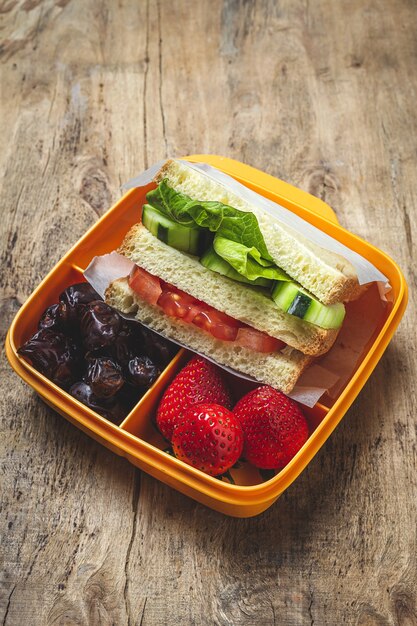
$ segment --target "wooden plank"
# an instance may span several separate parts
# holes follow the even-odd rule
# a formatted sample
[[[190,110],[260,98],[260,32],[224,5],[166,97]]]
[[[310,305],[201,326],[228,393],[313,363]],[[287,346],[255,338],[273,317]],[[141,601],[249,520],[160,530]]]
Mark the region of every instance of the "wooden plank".
[[[2,209],[0,326],[3,339],[17,308],[59,258],[120,195],[119,185],[161,157],[200,152],[224,154],[255,166],[318,195],[333,207],[343,225],[390,253],[403,268],[410,286],[410,303],[405,318],[380,364],[345,419],[305,472],[271,509],[255,519],[235,520],[210,511],[148,477],[86,437],[40,402],[1,359],[2,472],[1,529],[1,614],[4,625],[141,624],[297,625],[301,624],[416,625],[416,351],[416,148],[416,12],[413,0],[366,2],[234,0],[158,2],[55,0],[4,0],[1,4],[1,170],[4,174],[0,195]]]

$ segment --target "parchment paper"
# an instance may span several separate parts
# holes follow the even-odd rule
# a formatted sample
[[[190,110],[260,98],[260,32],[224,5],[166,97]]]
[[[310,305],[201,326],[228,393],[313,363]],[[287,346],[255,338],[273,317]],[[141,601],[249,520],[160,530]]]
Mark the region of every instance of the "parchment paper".
[[[351,262],[357,272],[359,284],[364,284],[375,281],[383,282],[383,292],[388,279],[372,263],[354,251],[282,206],[262,196],[246,187],[228,175],[205,163],[193,163],[184,161],[188,166],[201,172],[228,188],[244,200],[261,208],[270,215],[273,221],[280,221],[289,226],[318,245],[339,254]],[[160,161],[141,174],[124,185],[123,188],[127,189],[144,186],[152,181],[155,175],[165,161]]]

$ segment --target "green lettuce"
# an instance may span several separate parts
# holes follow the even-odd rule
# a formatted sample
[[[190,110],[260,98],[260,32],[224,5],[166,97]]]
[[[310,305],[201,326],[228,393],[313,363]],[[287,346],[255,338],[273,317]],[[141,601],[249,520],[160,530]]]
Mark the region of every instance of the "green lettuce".
[[[255,215],[253,213],[241,211],[217,201],[197,201],[182,193],[171,188],[164,179],[155,190],[148,192],[147,197],[148,203],[174,221],[190,227],[195,226],[206,228],[225,238],[248,247],[257,249],[261,258],[272,261],[267,249]]]
[[[243,211],[216,201],[202,201],[194,200],[185,194],[176,190],[169,186],[165,178],[157,188],[149,192],[146,197],[149,204],[172,220],[189,227],[195,227],[206,228],[215,234],[213,246],[217,254],[225,260],[238,272],[249,280],[255,280],[259,278],[265,278],[273,280],[291,280],[289,276],[275,265],[268,251],[256,217],[253,213]]]
[[[223,237],[216,234],[213,242],[213,246],[216,253],[229,263],[236,271],[250,280],[255,280],[258,278],[264,278],[272,280],[290,281],[291,279],[284,271],[277,267],[274,263],[264,259],[260,255],[256,247],[249,247]]]

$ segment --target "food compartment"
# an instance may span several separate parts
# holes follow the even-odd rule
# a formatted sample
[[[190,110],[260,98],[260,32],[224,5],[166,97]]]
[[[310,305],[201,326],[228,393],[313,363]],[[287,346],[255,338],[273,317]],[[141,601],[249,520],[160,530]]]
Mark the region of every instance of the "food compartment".
[[[113,315],[120,324],[120,330],[110,344],[101,346],[100,321],[104,321],[104,332],[111,330],[113,320],[108,318],[96,321],[94,317],[90,318],[92,335],[87,334],[87,339],[91,342],[91,337],[99,342],[96,346],[83,344],[79,329],[80,313],[75,315],[76,307],[67,307],[68,303],[77,302],[77,297],[82,297],[85,291],[77,289],[71,292],[72,299],[59,306],[59,313],[49,317],[48,323],[52,321],[53,326],[46,329],[46,333],[34,340],[34,336],[39,330],[39,321],[47,308],[58,303],[60,295],[71,286],[81,283],[91,288],[85,280],[81,268],[65,262],[50,274],[49,279],[42,283],[20,311],[14,324],[11,340],[15,352],[29,340],[30,352],[25,355],[16,354],[19,364],[44,386],[51,388],[61,397],[68,394],[71,402],[79,404],[89,416],[99,416],[117,425],[122,422],[152,386],[156,375],[160,376],[178,349],[174,344],[164,341],[147,331],[145,337],[140,326],[133,322],[122,321],[118,314]],[[65,354],[68,348],[60,349],[65,344],[70,350],[68,360]],[[130,367],[132,363],[139,366],[138,372]],[[109,307],[103,303],[103,307],[108,311]],[[143,357],[145,365],[141,370]],[[93,296],[89,292],[88,301]],[[81,311],[86,309],[81,304]],[[163,353],[163,360],[158,357]],[[130,360],[137,354],[137,359]]]
[[[182,349],[149,391],[121,424],[120,428],[155,447],[169,455],[174,456],[171,445],[159,432],[156,425],[156,413],[160,402],[165,391],[180,371],[194,355],[191,351]],[[225,482],[241,486],[257,485],[271,479],[280,472],[273,470],[260,470],[244,460],[239,460],[229,471],[217,478]],[[234,404],[243,396],[260,385],[256,382],[246,380],[223,370],[222,375],[233,396]],[[309,427],[310,436],[305,445],[309,445],[309,441],[314,431],[320,424],[328,413],[328,406],[318,403],[312,408],[301,406]],[[185,470],[191,467],[180,461]]]
[[[82,407],[89,419],[102,421],[103,417],[92,408],[80,403],[70,394],[34,367],[16,351],[37,332],[39,321],[46,308],[58,302],[60,294],[71,285],[82,282],[86,282],[83,273],[94,256],[111,252],[119,246],[131,226],[139,221],[141,216],[141,207],[146,193],[153,184],[143,188],[131,190],[102,217],[57,264],[31,295],[16,316],[9,335],[11,353],[10,358],[18,364],[21,375],[25,372],[42,387],[47,389],[49,398],[56,393],[58,403],[63,401],[63,396],[67,397],[73,406]],[[115,420],[109,415],[110,423],[120,424],[141,399],[138,394],[137,400],[132,403]],[[168,363],[158,364],[162,373]],[[45,394],[39,391],[40,395],[45,399]]]
[[[346,317],[335,343],[328,353],[317,359],[316,363],[331,372],[337,372],[341,374],[341,379],[326,393],[322,396],[321,401],[329,408],[333,406],[343,391],[354,377],[380,336],[392,310],[395,299],[394,289],[391,290],[381,299],[377,282],[364,287],[362,295],[357,299],[346,303]],[[349,363],[349,368],[340,366],[345,363]]]
[[[169,445],[158,431],[155,425],[155,416],[158,405],[165,391],[177,374],[186,364],[190,358],[190,353],[184,349],[180,349],[177,354],[155,382],[142,398],[140,403],[134,408],[120,425],[122,429],[149,443],[162,450],[163,450]]]

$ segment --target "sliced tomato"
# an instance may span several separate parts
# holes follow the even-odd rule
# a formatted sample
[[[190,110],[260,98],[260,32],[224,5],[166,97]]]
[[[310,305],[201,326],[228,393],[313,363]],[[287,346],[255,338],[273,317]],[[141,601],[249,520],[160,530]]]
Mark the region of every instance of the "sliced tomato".
[[[192,323],[196,316],[203,310],[204,310],[204,306],[202,307],[199,303],[198,305],[198,301],[194,301],[194,303],[189,303],[187,306],[188,310],[186,315],[183,320],[189,323]]]
[[[192,322],[194,318],[202,309],[197,300],[185,293],[179,290],[174,290],[167,287],[164,287],[163,291],[159,298],[157,303],[164,311],[167,315],[179,318],[187,322]]]
[[[239,322],[223,313],[212,308],[208,309],[197,314],[192,321],[192,323],[211,334],[216,338],[226,341],[234,341],[237,337],[239,326]]]
[[[128,280],[129,285],[133,291],[149,304],[156,305],[162,292],[159,278],[151,274],[142,268],[135,265],[130,274]]]
[[[195,325],[218,339],[231,342],[235,341],[240,346],[262,353],[274,352],[283,348],[285,343],[251,327],[243,326],[241,322],[189,295],[174,286],[159,279],[142,268],[135,266],[128,279],[129,285],[143,300],[152,305],[159,305],[167,315],[178,318],[184,321]]]
[[[157,303],[164,311],[168,315],[172,317],[183,318],[188,314],[188,308],[183,301],[181,295],[175,292],[171,291],[163,291],[158,300]]]
[[[284,342],[258,330],[248,327],[240,327],[237,332],[236,343],[241,346],[262,353],[268,353],[277,351],[281,349],[286,345]]]

